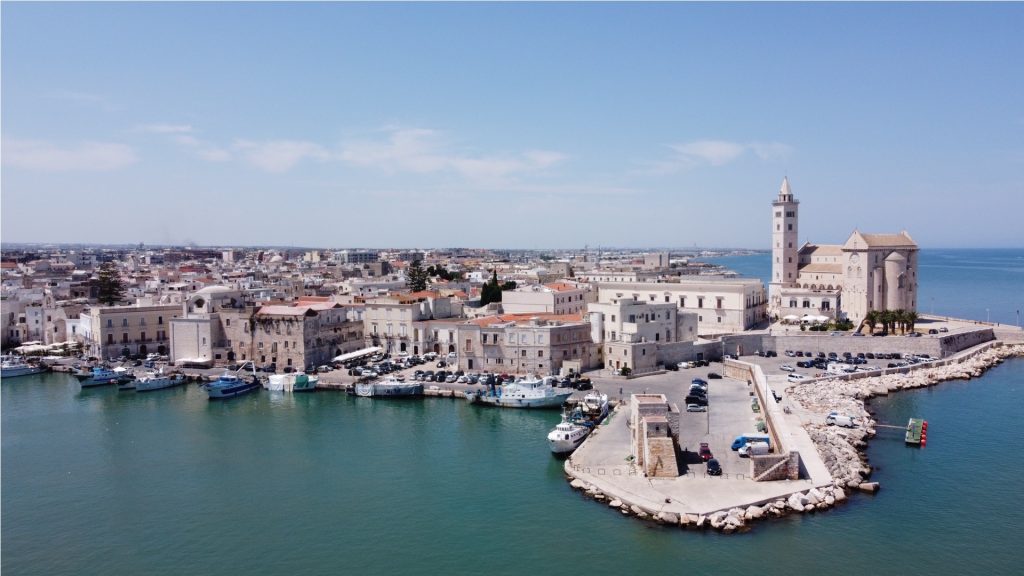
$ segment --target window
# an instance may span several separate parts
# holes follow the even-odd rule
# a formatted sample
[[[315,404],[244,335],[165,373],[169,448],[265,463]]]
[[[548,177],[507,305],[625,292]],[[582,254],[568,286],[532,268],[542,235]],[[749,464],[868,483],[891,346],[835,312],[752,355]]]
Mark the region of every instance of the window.
[[[543,350],[538,350],[538,357],[541,358],[543,357]]]
[[[113,344],[114,342],[114,338],[112,334],[108,334],[107,340],[107,344]],[[12,336],[14,335],[14,331],[12,331]]]
[[[162,325],[163,323],[163,318],[162,316],[158,316],[158,325]]]
[[[128,334],[126,331],[122,336],[122,343],[128,343],[129,341]]]
[[[230,327],[231,323],[231,321],[230,319],[226,319],[226,326]]]
[[[795,217],[795,211],[787,211],[786,214],[787,217]]]
[[[698,297],[698,308],[703,308],[703,304],[704,298],[702,297]]]
[[[791,224],[787,224],[787,229],[788,231],[792,231],[792,224],[790,223]]]
[[[108,319],[107,322],[107,327],[109,328],[113,326],[113,324],[112,319]]]
[[[146,342],[146,334],[145,332],[141,332],[140,336],[140,340],[144,342],[145,340]]]
[[[527,354],[527,352],[526,350],[522,350],[521,352],[521,356],[525,358]]]
[[[123,319],[122,320],[122,327],[126,327],[129,325],[128,320],[129,319],[125,318]]]

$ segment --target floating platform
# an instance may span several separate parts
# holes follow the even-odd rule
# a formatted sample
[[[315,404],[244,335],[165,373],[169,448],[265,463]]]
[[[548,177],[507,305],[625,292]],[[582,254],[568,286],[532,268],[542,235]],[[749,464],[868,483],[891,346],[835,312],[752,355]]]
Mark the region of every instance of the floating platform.
[[[905,440],[906,444],[925,446],[927,442],[927,421],[919,418],[910,418],[906,429]]]

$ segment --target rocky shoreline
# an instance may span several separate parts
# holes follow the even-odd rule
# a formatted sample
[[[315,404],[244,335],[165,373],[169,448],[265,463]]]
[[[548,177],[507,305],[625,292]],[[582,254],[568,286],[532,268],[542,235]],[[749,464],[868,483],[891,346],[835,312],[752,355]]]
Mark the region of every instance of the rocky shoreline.
[[[565,469],[571,486],[586,496],[618,510],[624,515],[664,525],[675,525],[683,528],[712,529],[727,533],[747,530],[752,521],[798,513],[826,510],[846,500],[850,491],[875,492],[880,489],[879,483],[868,481],[872,470],[866,459],[867,440],[875,435],[874,422],[864,403],[871,398],[901,390],[932,386],[947,380],[977,378],[988,369],[1013,356],[1024,357],[1024,344],[1003,344],[988,349],[957,362],[941,366],[917,368],[906,373],[847,380],[812,381],[787,388],[788,397],[807,411],[824,414],[834,410],[857,417],[861,426],[849,429],[813,423],[803,424],[834,480],[831,486],[814,488],[759,504],[702,514],[684,514],[646,509],[635,504],[604,494],[600,489],[573,475],[568,464]]]
[[[867,439],[875,435],[875,421],[867,410],[865,402],[871,398],[902,390],[933,386],[944,381],[979,377],[988,369],[1013,356],[1024,356],[1024,344],[996,346],[965,359],[961,362],[933,367],[922,367],[905,373],[847,380],[814,381],[793,386],[786,390],[790,399],[808,411],[824,414],[834,410],[855,417],[859,422],[859,427],[850,429],[824,425],[824,423],[808,423],[804,426],[833,477],[835,486],[850,489],[859,489],[872,492],[878,489],[878,484],[865,482],[872,472],[866,458]]]

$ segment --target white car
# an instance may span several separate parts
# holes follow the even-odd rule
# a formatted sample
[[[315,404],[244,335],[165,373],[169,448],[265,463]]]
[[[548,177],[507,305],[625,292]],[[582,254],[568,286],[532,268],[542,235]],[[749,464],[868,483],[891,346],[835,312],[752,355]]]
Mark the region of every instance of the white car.
[[[787,380],[791,382],[800,382],[806,380],[806,376],[800,374],[792,373],[788,375]]]
[[[679,362],[677,365],[678,368],[683,369],[688,369],[693,367],[692,363],[684,361],[685,362]]]
[[[690,403],[692,404],[687,404],[687,412],[706,412],[707,409],[706,406]]]
[[[788,372],[795,372],[795,368],[792,366],[787,364],[785,365],[780,366],[780,370]]]

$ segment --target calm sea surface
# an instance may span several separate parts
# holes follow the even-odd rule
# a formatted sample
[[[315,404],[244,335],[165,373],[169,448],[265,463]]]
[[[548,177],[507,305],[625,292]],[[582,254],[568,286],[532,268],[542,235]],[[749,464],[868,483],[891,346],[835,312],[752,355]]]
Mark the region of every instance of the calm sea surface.
[[[1024,249],[958,249],[954,250],[922,249],[919,256],[919,312],[1017,325],[1024,312]],[[706,259],[702,260],[723,265],[743,275],[760,279],[767,284],[771,275],[771,255],[766,253],[752,255]]]
[[[1015,430],[1024,404],[1024,360],[1012,360],[972,382],[949,382],[932,389],[901,393],[872,403],[879,421],[902,424],[912,415],[930,420],[928,448],[907,448],[898,432],[881,432],[868,451],[883,490],[875,496],[855,495],[848,504],[828,512],[760,523],[750,533],[732,536],[657,527],[627,518],[572,491],[546,446],[545,434],[558,420],[557,413],[479,408],[449,399],[397,401],[360,399],[325,391],[304,395],[256,394],[224,402],[210,402],[197,386],[141,394],[108,388],[81,390],[74,378],[58,373],[3,380],[0,391],[2,406],[2,562],[3,575],[215,574],[633,574],[641,571],[740,574],[1018,574],[1024,510],[1016,501],[1024,491],[1024,460],[1008,453],[1007,432]]]

